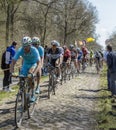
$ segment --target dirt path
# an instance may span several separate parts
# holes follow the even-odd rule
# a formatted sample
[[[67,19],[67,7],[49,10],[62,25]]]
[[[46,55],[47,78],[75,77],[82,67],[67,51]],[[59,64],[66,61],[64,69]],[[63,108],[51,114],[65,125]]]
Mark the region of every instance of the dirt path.
[[[61,86],[59,86],[56,92],[56,96],[52,95],[50,100],[49,100],[45,98],[41,98],[33,117],[31,119],[24,121],[22,126],[19,130],[95,130],[96,122],[96,121],[94,116],[97,109],[95,106],[98,98],[97,93],[97,92],[99,88],[99,76],[95,72],[93,67],[92,70],[86,70],[87,72],[83,74],[81,74],[77,77],[69,81]],[[15,129],[14,122],[14,99],[8,99],[10,100],[6,102],[1,106],[0,107],[0,130],[13,130]]]

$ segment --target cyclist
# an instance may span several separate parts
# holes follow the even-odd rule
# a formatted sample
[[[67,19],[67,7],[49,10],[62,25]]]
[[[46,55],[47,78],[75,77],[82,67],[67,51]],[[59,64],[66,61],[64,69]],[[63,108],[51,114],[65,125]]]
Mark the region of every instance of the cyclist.
[[[62,56],[62,53],[60,49],[59,48],[59,42],[55,41],[57,40],[52,40],[54,41],[51,41],[51,46],[52,46],[49,50],[47,56],[49,59],[50,64],[55,67],[58,67],[58,75],[57,73],[58,79],[57,77],[58,81],[61,79],[61,71],[60,67],[61,63],[61,60],[60,60]]]
[[[82,46],[83,57],[85,60],[86,62],[87,60],[88,49],[84,46]]]
[[[70,64],[71,58],[71,53],[69,49],[68,50],[67,46],[63,46],[64,52],[63,58],[63,62],[68,62],[66,63]]]
[[[84,68],[85,69],[87,65],[87,61],[88,57],[87,58],[88,50],[85,46],[84,44],[82,47],[83,58],[82,59],[82,65]]]
[[[20,75],[28,76],[29,73],[31,73],[31,76],[37,75],[36,74],[38,71],[40,67],[40,56],[38,51],[35,47],[31,46],[31,42],[32,42],[30,37],[26,36],[24,38],[23,36],[22,43],[22,47],[19,48],[16,53],[14,57],[13,58],[10,69],[10,72],[13,73],[14,71],[14,67],[17,61],[20,57],[20,55],[23,59],[22,67],[20,73]],[[34,86],[32,82],[32,80],[30,77],[30,85],[32,89],[32,94],[30,100],[32,102],[33,102],[37,99],[35,97]]]
[[[101,59],[99,51],[96,51],[94,56],[96,65],[97,70],[97,74],[99,72],[100,68],[100,57]]]
[[[78,54],[77,59],[78,63],[77,61],[79,69],[80,70],[82,60],[83,56],[83,54],[80,48],[77,48],[77,52]]]
[[[94,53],[92,49],[90,51],[90,66],[92,66],[94,55]]]
[[[74,64],[74,65],[77,70],[77,72],[79,72],[79,68],[77,63],[77,59],[78,55],[77,50],[75,49],[73,44],[70,44],[69,48],[71,52],[71,60]]]
[[[37,86],[35,92],[37,94],[41,93],[40,92],[40,84],[39,86],[40,83],[41,73],[43,65],[44,59],[44,49],[41,45],[40,47],[40,39],[37,37],[33,37],[32,40],[32,45],[37,48],[37,49],[39,52],[41,60],[40,62],[40,66],[39,70],[37,74]]]

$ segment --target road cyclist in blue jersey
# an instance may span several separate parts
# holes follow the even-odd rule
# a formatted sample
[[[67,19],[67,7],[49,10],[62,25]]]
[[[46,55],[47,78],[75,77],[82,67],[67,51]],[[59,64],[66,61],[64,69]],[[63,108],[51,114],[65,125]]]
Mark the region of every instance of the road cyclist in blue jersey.
[[[37,78],[37,86],[35,92],[37,94],[41,93],[40,92],[40,83],[41,75],[42,71],[41,73],[44,61],[44,49],[40,44],[40,39],[37,37],[33,37],[32,40],[32,45],[37,48],[38,51],[40,55],[40,60],[41,58],[40,62],[40,66],[37,74],[38,75]]]
[[[32,75],[35,76],[40,68],[40,57],[39,53],[37,49],[31,45],[32,41],[30,37],[26,36],[24,38],[23,36],[22,43],[22,47],[19,48],[16,53],[15,56],[14,56],[11,64],[10,71],[12,74],[14,71],[14,67],[17,61],[21,56],[23,60],[23,61],[20,73],[20,75],[28,76],[29,73],[31,73],[30,80],[30,85],[32,90],[32,94],[30,100],[32,102],[34,102],[36,100],[34,86],[31,82],[32,81],[31,78]]]

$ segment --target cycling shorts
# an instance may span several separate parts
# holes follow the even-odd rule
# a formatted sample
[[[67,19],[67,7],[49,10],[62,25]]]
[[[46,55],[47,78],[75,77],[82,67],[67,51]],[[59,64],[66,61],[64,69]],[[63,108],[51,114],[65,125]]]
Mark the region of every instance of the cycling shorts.
[[[29,71],[31,68],[35,69],[37,65],[36,63],[34,64],[23,64],[23,65],[20,72],[21,75],[27,76]]]

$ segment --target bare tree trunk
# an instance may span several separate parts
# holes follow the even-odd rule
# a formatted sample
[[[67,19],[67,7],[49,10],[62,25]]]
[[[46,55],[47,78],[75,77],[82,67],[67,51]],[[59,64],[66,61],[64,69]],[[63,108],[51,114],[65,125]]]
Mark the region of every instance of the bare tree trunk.
[[[10,18],[11,16],[10,25],[10,39],[13,41],[14,28],[14,4],[11,3]]]
[[[65,19],[64,23],[65,21],[64,30],[64,45],[66,43],[67,39],[67,23],[68,25],[67,20],[67,5],[65,5]]]
[[[10,5],[8,5],[7,10],[6,18],[7,16],[6,21],[6,48],[8,46],[9,38],[10,26]]]
[[[64,33],[64,45],[67,41],[67,22],[65,18],[65,22]]]
[[[45,16],[44,25],[44,31],[42,40],[44,40],[42,42],[44,47],[44,44],[46,36],[47,23],[47,20],[48,12],[52,4],[51,4],[47,6],[47,8],[46,12],[44,16]]]
[[[44,46],[45,38],[46,38],[46,34],[47,22],[47,11],[45,15],[44,27],[44,31],[42,41],[43,46]]]

